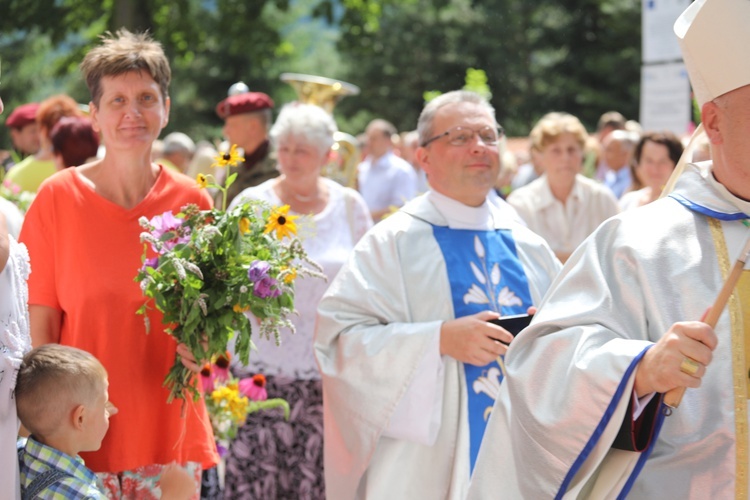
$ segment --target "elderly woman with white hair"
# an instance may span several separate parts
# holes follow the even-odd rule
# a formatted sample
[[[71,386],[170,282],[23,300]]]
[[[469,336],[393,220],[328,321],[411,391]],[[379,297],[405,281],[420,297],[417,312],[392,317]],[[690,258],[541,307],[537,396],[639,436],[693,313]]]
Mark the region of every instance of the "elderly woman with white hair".
[[[313,354],[313,338],[317,305],[329,284],[320,279],[301,277],[295,280],[295,305],[299,315],[293,319],[297,333],[282,332],[283,345],[277,347],[273,341],[255,340],[258,350],[251,353],[249,365],[240,370],[265,374],[269,396],[285,398],[291,404],[291,418],[286,422],[275,411],[252,414],[231,447],[227,462],[225,493],[226,498],[325,498],[323,475],[323,425],[322,386]],[[240,204],[249,199],[262,199],[273,205],[289,205],[290,212],[298,215],[299,236],[309,256],[321,265],[330,283],[357,242],[372,225],[368,208],[358,193],[321,176],[321,169],[329,161],[336,125],[332,117],[320,107],[292,102],[282,109],[269,134],[276,153],[281,176],[242,191],[229,206]]]

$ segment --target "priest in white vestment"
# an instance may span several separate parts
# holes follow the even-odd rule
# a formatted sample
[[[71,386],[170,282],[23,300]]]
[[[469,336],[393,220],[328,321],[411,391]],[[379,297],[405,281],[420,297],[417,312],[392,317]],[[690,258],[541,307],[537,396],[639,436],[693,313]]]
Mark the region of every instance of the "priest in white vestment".
[[[698,0],[688,7],[675,26],[711,146],[713,161],[688,165],[669,196],[606,221],[572,256],[541,305],[532,325],[512,343],[506,357],[507,376],[489,421],[473,476],[469,498],[578,498],[711,499],[748,498],[748,397],[750,393],[750,274],[747,264],[737,287],[714,329],[700,319],[713,303],[750,235],[750,59],[744,55],[750,40],[750,0]],[[687,387],[681,404],[672,410],[664,405],[662,396],[670,390]]]
[[[323,382],[324,402],[326,490],[328,499],[463,499],[467,495],[470,474],[504,370],[502,357],[513,338],[508,331],[487,321],[503,316],[524,313],[539,303],[561,266],[546,242],[486,200],[499,171],[499,140],[502,133],[496,122],[493,107],[483,98],[473,92],[455,91],[434,99],[423,109],[418,126],[421,145],[415,155],[428,177],[432,189],[374,227],[359,243],[320,303],[315,351]]]

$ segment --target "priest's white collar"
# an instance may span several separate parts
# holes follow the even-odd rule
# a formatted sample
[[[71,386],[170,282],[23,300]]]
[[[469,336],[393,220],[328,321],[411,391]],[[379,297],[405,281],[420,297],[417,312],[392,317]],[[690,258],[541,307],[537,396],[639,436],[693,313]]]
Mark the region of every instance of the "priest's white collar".
[[[470,206],[430,189],[426,196],[429,201],[445,219],[449,228],[454,229],[488,230],[493,229],[495,225],[492,211],[489,204],[486,199],[482,205],[475,207]]]

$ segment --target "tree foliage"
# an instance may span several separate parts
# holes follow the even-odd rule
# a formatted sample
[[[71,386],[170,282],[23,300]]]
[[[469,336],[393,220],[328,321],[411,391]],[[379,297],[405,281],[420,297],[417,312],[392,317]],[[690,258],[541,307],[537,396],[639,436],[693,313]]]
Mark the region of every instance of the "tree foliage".
[[[601,112],[616,108],[628,117],[637,117],[640,62],[640,1],[636,0],[384,0],[24,0],[5,0],[0,22],[0,52],[3,67],[2,93],[8,108],[64,90],[83,103],[89,100],[76,66],[102,33],[124,26],[132,30],[149,30],[163,45],[173,65],[172,114],[167,131],[182,130],[198,137],[218,138],[221,123],[213,109],[231,84],[242,79],[254,90],[268,92],[279,104],[294,99],[294,92],[277,78],[284,71],[309,73],[346,80],[361,87],[361,95],[344,99],[335,110],[341,129],[356,134],[374,116],[383,116],[403,131],[415,128],[425,91],[435,90],[443,92],[463,87],[467,68],[484,69],[500,123],[512,134],[525,134],[541,115],[552,110],[571,111],[592,128]]]
[[[480,68],[486,71],[499,119],[512,134],[525,134],[540,116],[551,110],[567,111],[577,115],[591,127],[605,110],[616,109],[631,117],[637,116],[640,66],[640,2],[636,0],[540,0],[533,2],[518,0],[443,0],[439,1],[411,0],[405,3],[385,5],[376,30],[368,29],[366,22],[354,13],[342,20],[343,31],[338,47],[345,60],[353,61],[348,78],[364,89],[360,97],[342,103],[348,111],[365,109],[384,116],[402,129],[414,129],[425,90],[448,91],[462,87],[467,68]]]

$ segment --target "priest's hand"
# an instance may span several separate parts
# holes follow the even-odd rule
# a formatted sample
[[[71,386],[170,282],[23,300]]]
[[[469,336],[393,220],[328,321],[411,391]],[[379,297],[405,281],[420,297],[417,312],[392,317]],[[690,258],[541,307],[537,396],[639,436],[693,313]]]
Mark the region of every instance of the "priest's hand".
[[[500,315],[491,311],[485,311],[476,314],[444,322],[441,327],[440,334],[440,355],[447,355],[459,361],[478,366],[484,366],[506,352],[507,346],[512,340],[514,336],[502,328],[487,321],[491,319],[497,319]]]
[[[706,366],[712,361],[712,352],[716,347],[718,339],[712,327],[702,322],[693,321],[675,323],[662,337],[657,343],[646,352],[636,370],[634,387],[637,398],[652,393],[665,393],[674,388],[679,387],[698,388],[701,384],[701,379],[706,371]]]

